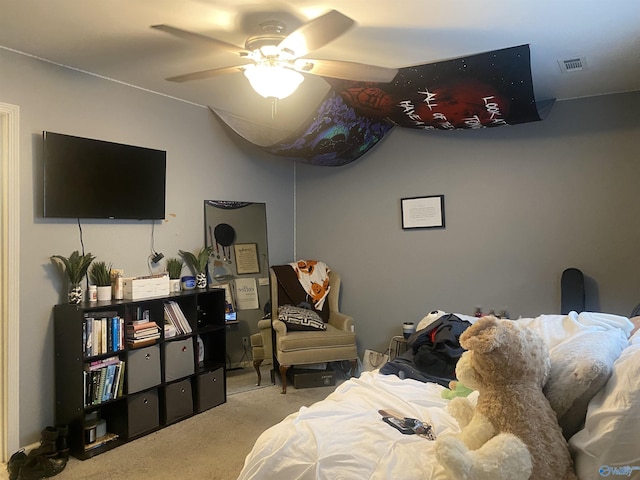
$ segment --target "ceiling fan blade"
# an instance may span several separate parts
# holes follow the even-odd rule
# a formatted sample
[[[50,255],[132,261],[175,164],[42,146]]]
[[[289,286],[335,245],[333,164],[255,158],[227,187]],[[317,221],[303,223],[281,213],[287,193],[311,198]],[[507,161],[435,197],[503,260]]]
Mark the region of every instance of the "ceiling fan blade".
[[[192,32],[168,25],[164,24],[150,26],[153,28],[187,40],[193,40],[203,42],[234,54],[248,54],[247,50],[236,45],[204,35],[198,33]]]
[[[387,83],[391,82],[398,72],[398,69],[382,67],[351,62],[332,60],[305,59],[300,59],[295,62],[295,69],[307,73],[340,79],[366,82]]]
[[[243,65],[235,65],[237,66],[232,66],[212,69],[184,74],[167,78],[165,79],[168,81],[177,82],[181,82],[204,79],[226,74],[239,72],[243,72]]]
[[[335,10],[331,11],[304,24],[297,29],[282,40],[279,45],[280,49],[288,52],[297,58],[303,56],[324,46],[349,30],[356,23],[352,19]]]

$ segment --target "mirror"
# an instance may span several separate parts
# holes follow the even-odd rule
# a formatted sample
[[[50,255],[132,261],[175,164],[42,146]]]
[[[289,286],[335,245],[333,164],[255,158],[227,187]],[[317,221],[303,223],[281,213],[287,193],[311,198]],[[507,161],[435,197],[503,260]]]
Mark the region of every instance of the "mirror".
[[[269,267],[266,220],[266,203],[214,200],[205,200],[204,207],[205,231],[205,244],[213,247],[213,252],[209,259],[207,275],[210,286],[222,286],[225,290],[227,301],[226,323],[227,327],[226,343],[227,357],[227,370],[251,366],[251,358],[250,335],[258,332],[257,323],[264,315],[265,306],[270,299],[269,278]]]

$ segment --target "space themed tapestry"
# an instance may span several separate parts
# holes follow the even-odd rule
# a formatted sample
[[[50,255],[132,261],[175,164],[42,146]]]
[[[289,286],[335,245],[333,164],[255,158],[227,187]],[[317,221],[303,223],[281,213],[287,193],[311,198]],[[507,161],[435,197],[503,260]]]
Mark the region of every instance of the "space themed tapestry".
[[[373,147],[396,126],[426,130],[475,129],[517,124],[542,120],[534,95],[531,74],[529,45],[518,46],[439,62],[402,68],[390,83],[370,83],[324,78],[333,87],[306,123],[294,134],[285,140],[262,148],[272,154],[315,165],[338,166],[353,162]]]

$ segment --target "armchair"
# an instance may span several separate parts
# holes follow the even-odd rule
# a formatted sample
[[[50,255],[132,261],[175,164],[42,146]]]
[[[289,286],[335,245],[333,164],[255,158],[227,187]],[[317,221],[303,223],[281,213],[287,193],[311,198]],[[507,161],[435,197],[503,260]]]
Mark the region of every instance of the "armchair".
[[[341,279],[338,273],[334,271],[329,271],[329,279],[330,291],[325,301],[328,305],[329,316],[326,330],[303,331],[297,330],[287,330],[286,324],[278,319],[278,306],[286,304],[286,300],[282,300],[283,294],[282,287],[278,280],[276,272],[272,266],[270,273],[274,360],[274,369],[278,369],[281,377],[282,385],[282,393],[286,394],[287,382],[287,370],[294,365],[304,365],[336,361],[351,360],[353,373],[357,369],[357,352],[353,318],[340,312],[338,307],[340,293]]]

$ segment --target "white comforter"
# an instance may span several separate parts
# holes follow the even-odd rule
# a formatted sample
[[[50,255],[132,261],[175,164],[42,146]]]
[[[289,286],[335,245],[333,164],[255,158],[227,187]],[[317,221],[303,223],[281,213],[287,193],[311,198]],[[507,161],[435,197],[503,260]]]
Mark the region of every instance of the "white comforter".
[[[382,375],[376,372],[365,372],[341,385],[326,399],[287,417],[283,421],[267,430],[259,437],[248,456],[238,480],[263,480],[267,479],[290,480],[385,480],[392,479],[413,480],[442,480],[447,478],[435,458],[435,442],[413,435],[404,435],[382,421],[379,409],[393,410],[403,416],[415,418],[431,424],[436,435],[459,431],[457,423],[446,411],[447,401],[440,396],[445,387],[432,383],[423,383],[410,379],[401,380],[394,375]],[[626,318],[608,314],[572,312],[568,315],[544,315],[534,318],[517,320],[537,331],[547,343],[552,359],[572,337],[590,332],[619,332],[612,337],[623,349],[633,325]],[[459,315],[473,322],[475,318]]]
[[[444,408],[448,401],[441,398],[442,386],[431,383],[423,383],[409,379],[401,380],[393,375],[382,375],[376,372],[367,372],[341,385],[326,400],[302,409],[263,433],[246,459],[239,480],[277,479],[288,480],[306,479],[311,480],[365,479],[380,480],[396,479],[417,480],[444,478],[442,469],[435,463],[434,442],[415,435],[404,435],[384,422],[377,410],[384,409],[393,410],[407,417],[417,418],[432,425],[436,435],[448,429],[457,430],[457,424]]]

